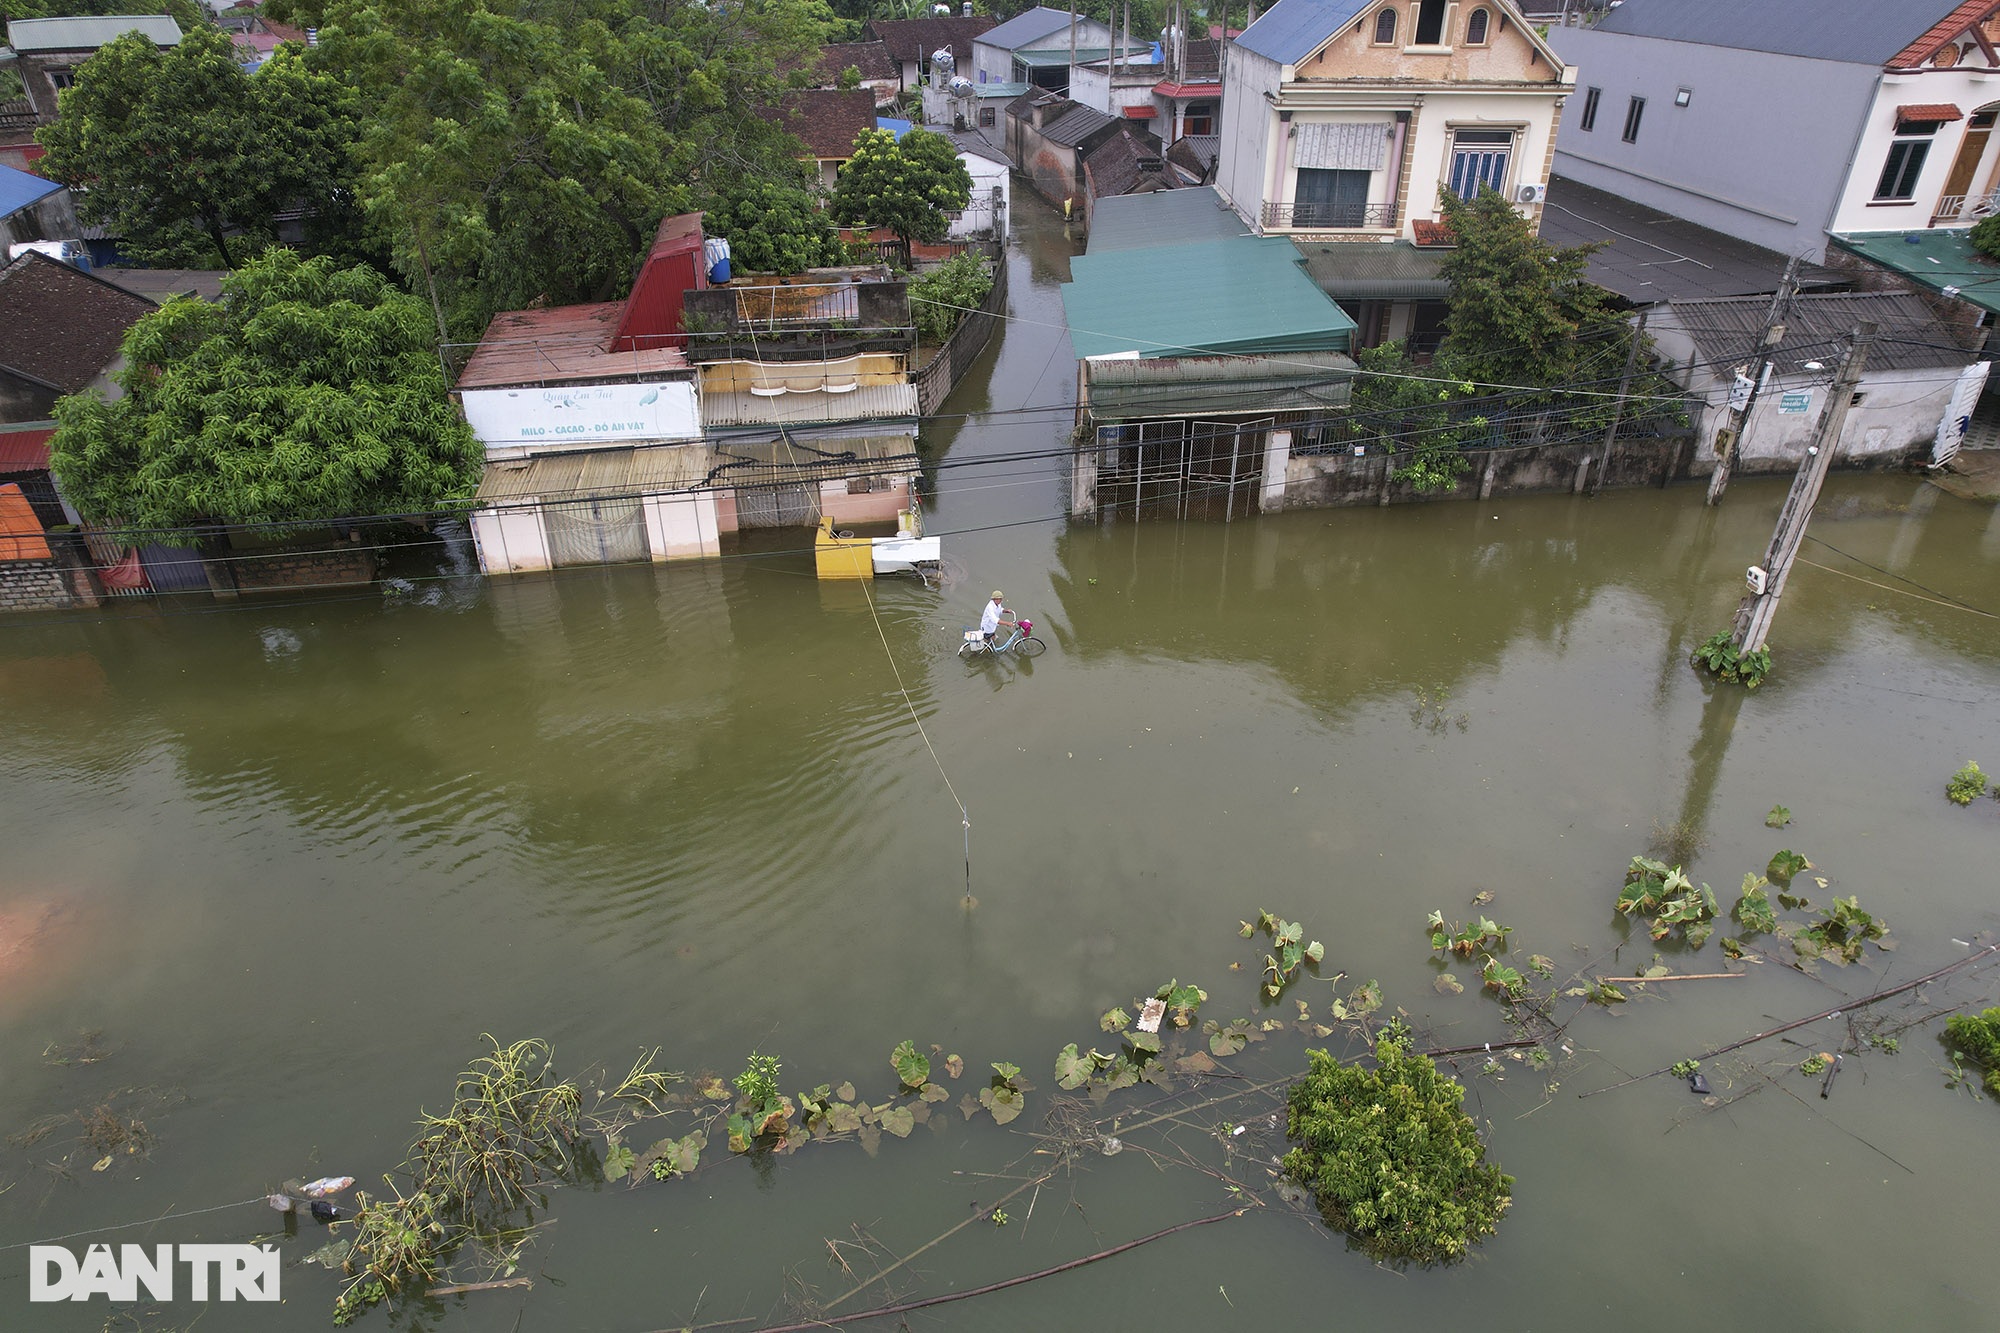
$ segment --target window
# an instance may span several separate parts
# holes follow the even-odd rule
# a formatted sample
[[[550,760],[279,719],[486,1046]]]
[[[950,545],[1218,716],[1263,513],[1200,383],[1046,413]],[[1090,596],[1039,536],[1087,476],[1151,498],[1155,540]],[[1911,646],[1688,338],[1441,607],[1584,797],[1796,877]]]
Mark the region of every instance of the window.
[[[1488,40],[1489,16],[1485,8],[1473,9],[1468,21],[1465,40],[1468,45],[1484,45]]]
[[[1185,112],[1182,133],[1186,135],[1211,135],[1215,133],[1213,103],[1190,103]]]
[[[1513,139],[1512,131],[1478,130],[1461,130],[1453,135],[1448,188],[1462,200],[1472,200],[1482,188],[1504,190]]]
[[[1304,227],[1358,227],[1367,225],[1367,205],[1372,172],[1359,170],[1300,168],[1297,173],[1297,183],[1292,225]]]
[[[1443,44],[1443,29],[1447,0],[1420,0],[1414,34],[1414,44],[1420,46],[1435,46]]]
[[[1621,139],[1627,143],[1636,143],[1645,106],[1645,98],[1633,97],[1629,100],[1627,114]]]
[[[1377,16],[1374,33],[1374,43],[1380,45],[1393,45],[1396,39],[1396,14],[1394,8],[1384,8]]]
[[[74,85],[74,70],[66,67],[52,68],[47,71],[47,76],[52,86],[58,90],[69,88]]]
[[[1876,201],[1906,201],[1912,199],[1930,146],[1929,140],[1924,138],[1900,138],[1892,143],[1873,196]]]
[[[978,123],[981,128],[993,128],[996,123],[996,110],[991,107],[982,107],[979,111]]]
[[[1601,93],[1598,87],[1589,87],[1586,92],[1578,129],[1587,132],[1593,131]]]

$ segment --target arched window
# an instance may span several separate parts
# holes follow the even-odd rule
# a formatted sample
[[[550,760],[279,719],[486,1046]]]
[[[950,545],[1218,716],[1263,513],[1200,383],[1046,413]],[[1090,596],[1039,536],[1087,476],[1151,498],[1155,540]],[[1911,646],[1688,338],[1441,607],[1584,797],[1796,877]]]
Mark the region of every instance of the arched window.
[[[1375,26],[1374,39],[1375,44],[1388,45],[1394,44],[1396,36],[1396,14],[1394,9],[1386,7],[1378,15]]]
[[[1473,10],[1468,20],[1466,39],[1467,45],[1484,45],[1488,39],[1489,15],[1487,10],[1480,8]]]

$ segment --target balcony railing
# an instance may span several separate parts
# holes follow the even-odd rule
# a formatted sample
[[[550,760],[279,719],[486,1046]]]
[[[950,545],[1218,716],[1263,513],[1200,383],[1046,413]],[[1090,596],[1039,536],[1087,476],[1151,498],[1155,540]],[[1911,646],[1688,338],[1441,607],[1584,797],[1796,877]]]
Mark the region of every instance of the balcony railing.
[[[1289,203],[1266,203],[1263,207],[1263,225],[1269,228],[1320,229],[1324,230],[1390,228],[1399,224],[1394,203],[1360,204],[1312,202]]]
[[[1929,225],[1934,227],[1941,224],[1973,223],[2000,212],[2000,190],[1983,195],[1946,195],[1939,198]]]

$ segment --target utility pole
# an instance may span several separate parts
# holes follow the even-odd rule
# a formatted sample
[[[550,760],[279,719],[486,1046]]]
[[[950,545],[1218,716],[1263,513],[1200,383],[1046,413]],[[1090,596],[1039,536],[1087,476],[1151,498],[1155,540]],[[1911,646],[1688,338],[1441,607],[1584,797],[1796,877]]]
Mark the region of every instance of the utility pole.
[[[1840,438],[1844,422],[1878,326],[1870,321],[1856,325],[1853,341],[1818,422],[1814,442],[1803,459],[1784,505],[1761,568],[1751,571],[1752,594],[1740,606],[1733,641],[1740,651],[1750,652],[1764,647],[1786,582]]]
[[[1071,86],[1077,59],[1077,13],[1075,0],[1071,0],[1069,8],[1069,68],[1065,75],[1065,95],[1073,99],[1074,90]]]
[[[1794,254],[1788,261],[1784,275],[1767,314],[1767,323],[1759,348],[1759,358],[1741,408],[1736,407],[1733,393],[1729,421],[1723,429],[1728,435],[1718,434],[1717,464],[1709,480],[1706,503],[1711,506],[1719,503],[1728,484],[1736,455],[1740,452],[1741,439],[1764,383],[1769,376],[1777,347],[1785,335],[1785,324],[1797,286],[1798,256]]]
[[[1637,313],[1635,326],[1631,332],[1625,364],[1622,372],[1613,416],[1603,440],[1603,456],[1600,460],[1590,492],[1593,497],[1599,492],[1610,460],[1610,454],[1621,425],[1632,379],[1635,372],[1639,351],[1645,339],[1647,311],[1642,309]]]

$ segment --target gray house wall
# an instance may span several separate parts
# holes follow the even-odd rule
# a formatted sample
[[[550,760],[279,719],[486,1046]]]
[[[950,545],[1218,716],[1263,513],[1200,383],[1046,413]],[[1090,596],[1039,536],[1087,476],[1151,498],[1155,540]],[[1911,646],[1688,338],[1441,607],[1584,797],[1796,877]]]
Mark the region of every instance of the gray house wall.
[[[1554,173],[1782,253],[1822,259],[1826,238],[1881,71],[1877,67],[1606,33],[1578,27],[1552,29],[1549,41],[1576,73],[1577,89],[1565,110],[1556,146]],[[1621,137],[1631,96],[1647,100],[1636,143],[1623,143]],[[1593,131],[1580,129],[1588,89],[1601,88]],[[1692,93],[1687,108],[1673,104],[1681,87]]]
[[[1282,70],[1276,62],[1240,47],[1232,40],[1223,49],[1224,87],[1221,110],[1216,187],[1253,229],[1259,229],[1268,176],[1267,139],[1271,117],[1266,97],[1275,97],[1280,86]]]

